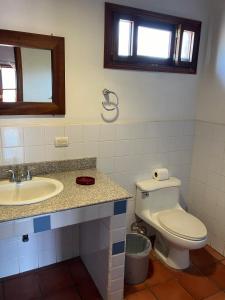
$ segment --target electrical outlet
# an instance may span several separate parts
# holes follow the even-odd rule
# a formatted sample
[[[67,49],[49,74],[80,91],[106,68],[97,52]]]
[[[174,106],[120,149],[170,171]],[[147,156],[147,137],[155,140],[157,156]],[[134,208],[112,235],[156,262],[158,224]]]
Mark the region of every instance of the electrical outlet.
[[[67,137],[55,137],[55,147],[68,147],[69,143],[69,138]]]

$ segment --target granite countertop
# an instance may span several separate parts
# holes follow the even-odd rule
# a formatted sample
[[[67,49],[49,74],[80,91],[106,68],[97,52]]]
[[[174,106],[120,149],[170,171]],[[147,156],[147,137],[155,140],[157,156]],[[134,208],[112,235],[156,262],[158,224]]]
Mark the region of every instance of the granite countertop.
[[[38,177],[47,177],[59,180],[63,183],[64,187],[63,191],[59,194],[51,198],[35,204],[24,205],[20,206],[0,206],[0,222],[8,221],[45,214],[57,212],[75,208],[93,205],[103,203],[124,199],[132,197],[127,191],[117,184],[115,183],[107,176],[95,169],[86,169],[84,170],[79,170],[66,172],[54,173]],[[77,176],[91,176],[95,178],[95,185],[85,186],[78,185],[74,182]]]

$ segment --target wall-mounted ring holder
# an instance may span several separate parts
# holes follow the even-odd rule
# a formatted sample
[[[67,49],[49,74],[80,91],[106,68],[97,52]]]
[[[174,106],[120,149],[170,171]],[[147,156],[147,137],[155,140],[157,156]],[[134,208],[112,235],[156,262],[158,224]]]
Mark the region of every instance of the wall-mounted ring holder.
[[[116,111],[114,116],[110,118],[111,117],[105,117],[102,113],[101,115],[102,119],[106,122],[110,123],[115,121],[118,119],[119,115],[119,99],[116,93],[107,89],[104,89],[102,92],[105,99],[102,103],[103,108],[108,112]],[[114,101],[110,99],[110,95],[114,96]]]

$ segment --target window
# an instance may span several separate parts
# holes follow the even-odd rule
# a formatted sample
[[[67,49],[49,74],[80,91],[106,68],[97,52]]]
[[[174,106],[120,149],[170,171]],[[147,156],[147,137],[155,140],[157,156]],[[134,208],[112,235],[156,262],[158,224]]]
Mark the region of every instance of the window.
[[[134,8],[109,3],[105,3],[105,40],[104,63],[104,68],[129,69],[138,70],[196,74],[197,70],[197,66],[201,26],[201,22],[152,12]]]
[[[9,65],[8,66],[4,65],[6,66],[0,66],[0,100],[3,102],[15,102],[17,101],[17,97],[16,92],[17,92],[16,81],[16,69]]]

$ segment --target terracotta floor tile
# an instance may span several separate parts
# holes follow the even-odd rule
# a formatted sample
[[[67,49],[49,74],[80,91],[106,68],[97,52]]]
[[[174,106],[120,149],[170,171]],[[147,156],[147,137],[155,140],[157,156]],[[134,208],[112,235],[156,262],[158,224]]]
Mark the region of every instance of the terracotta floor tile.
[[[46,296],[58,290],[67,288],[72,286],[73,285],[72,276],[70,275],[69,268],[65,265],[59,265],[61,266],[56,266],[52,268],[40,271],[37,275],[42,294]]]
[[[158,260],[158,258],[155,252],[154,251],[153,249],[152,251],[151,251],[149,256],[151,260]]]
[[[95,285],[92,280],[89,280],[84,283],[77,286],[77,290],[82,300],[102,300],[102,298],[99,293]]]
[[[4,284],[0,283],[0,300],[3,300],[3,285]]]
[[[194,298],[177,282],[178,281],[174,279],[169,281],[168,281],[152,287],[151,288],[152,291],[158,300],[193,300]]]
[[[221,293],[217,293],[217,294],[205,299],[206,300],[225,300],[225,293],[223,292],[219,292]]]
[[[124,295],[126,296],[132,293],[135,293],[142,290],[146,289],[146,282],[136,285],[131,285],[125,284],[124,291]]]
[[[203,273],[219,287],[222,289],[225,289],[225,265],[219,262],[217,263],[204,268],[203,271]]]
[[[81,299],[77,292],[75,288],[72,287],[64,290],[61,290],[57,292],[43,298],[43,300],[81,300]]]
[[[4,282],[5,298],[5,300],[16,300],[21,299],[25,300],[39,298],[41,295],[38,284],[37,280],[36,275],[30,274],[32,275],[27,275],[19,277],[13,279],[9,279]]]
[[[190,294],[196,299],[202,299],[210,296],[215,294],[220,291],[219,290],[216,285],[205,276],[200,273],[196,267],[192,266],[190,268],[182,272],[179,272],[179,275],[177,276],[179,284],[185,288],[188,292]]]
[[[90,274],[88,272],[81,260],[77,259],[77,260],[72,261],[70,265],[69,266],[72,276],[73,283],[76,285],[80,285],[85,283],[87,281],[91,280]]]
[[[208,244],[205,248],[206,251],[218,260],[224,260],[224,256],[222,255],[217,251],[210,246]]]
[[[225,265],[225,260],[222,260],[221,263]]]
[[[144,282],[139,284],[133,285],[125,284],[124,289],[124,295],[127,296],[130,294],[136,293],[145,289],[146,289],[146,283]]]
[[[201,249],[199,249],[190,251],[190,256],[191,260],[193,263],[195,265],[200,269],[213,264],[217,262],[218,262],[218,256],[214,254],[211,250],[211,253],[206,250],[208,249],[203,248]]]
[[[125,300],[156,300],[155,296],[147,289],[140,291],[132,294],[125,297]]]
[[[166,281],[174,277],[174,275],[172,271],[171,271],[159,261],[152,261],[151,263],[150,261],[149,273],[149,277],[145,282],[147,286],[152,286]]]

